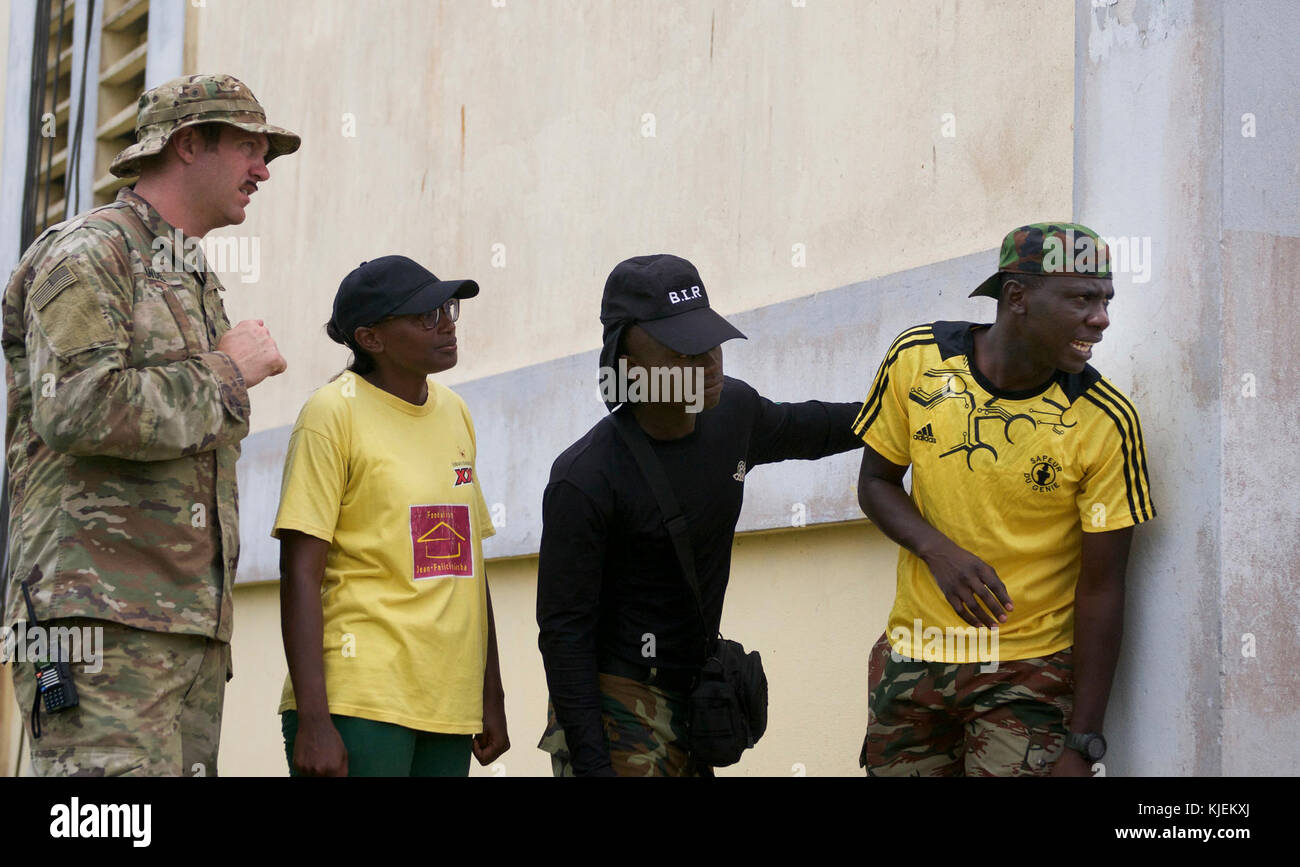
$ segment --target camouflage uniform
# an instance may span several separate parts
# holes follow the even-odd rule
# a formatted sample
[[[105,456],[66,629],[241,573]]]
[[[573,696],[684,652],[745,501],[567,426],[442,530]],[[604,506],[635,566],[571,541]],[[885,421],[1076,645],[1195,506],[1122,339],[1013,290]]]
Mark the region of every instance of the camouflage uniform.
[[[230,644],[193,635],[147,631],[101,620],[62,618],[51,622],[62,627],[102,629],[102,654],[92,667],[73,663],[73,676],[80,698],[77,708],[40,716],[41,738],[32,740],[32,766],[38,776],[216,776],[224,687],[230,668]],[[35,686],[30,664],[13,665],[17,703],[25,718],[32,710]]]
[[[711,770],[696,765],[689,753],[687,743],[685,696],[627,678],[602,673],[598,675],[602,707],[602,721],[613,771],[618,777],[673,777],[711,775]],[[557,720],[553,706],[548,703],[547,729],[537,747],[552,755],[553,772],[556,777],[574,777],[563,728]]]
[[[909,659],[895,654],[887,635],[882,635],[870,653],[868,727],[859,761],[871,776],[1047,776],[1063,751],[1073,706],[1072,650],[1068,648],[1044,657],[999,662],[995,671],[982,671],[981,663],[943,663]]]
[[[236,463],[249,422],[249,399],[243,378],[231,358],[215,348],[230,327],[220,295],[222,286],[193,244],[176,248],[176,232],[145,199],[126,187],[113,202],[46,230],[22,257],[3,295],[3,340],[8,391],[6,454],[10,493],[10,575],[4,623],[27,620],[19,581],[28,586],[38,618],[57,626],[64,617],[105,621],[105,638],[121,644],[105,651],[135,677],[77,679],[83,706],[47,716],[41,740],[32,744],[36,773],[105,773],[131,764],[101,762],[97,746],[146,729],[136,711],[170,704],[170,724],[213,746],[209,770],[214,773],[221,693],[229,673],[233,581],[238,558]],[[176,129],[216,120],[268,135],[271,157],[296,150],[297,136],[267,124],[249,89],[230,76],[191,76],[166,83],[140,97],[136,143],[117,156],[111,170],[122,177],[135,172],[142,158],[159,152]],[[212,712],[197,730],[180,702],[198,681],[216,690],[215,697],[188,696]],[[33,700],[32,665],[14,665],[15,685],[25,713]],[[143,764],[149,773],[183,773],[178,761]]]

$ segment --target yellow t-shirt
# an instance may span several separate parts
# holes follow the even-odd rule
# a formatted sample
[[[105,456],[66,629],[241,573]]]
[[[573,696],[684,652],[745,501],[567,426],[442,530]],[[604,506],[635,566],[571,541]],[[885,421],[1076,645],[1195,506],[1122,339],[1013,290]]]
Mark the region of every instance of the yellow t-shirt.
[[[486,588],[481,543],[494,532],[475,472],[475,437],[470,413],[459,395],[430,379],[426,404],[415,406],[348,372],[313,393],[302,410],[290,437],[273,537],[288,528],[330,541],[322,587],[324,672],[330,713],[399,724],[417,730],[462,734],[482,731],[482,694],[487,644]],[[290,679],[286,678],[279,710],[297,709]]]
[[[1125,396],[1090,366],[1077,376],[1060,372],[1045,388],[1013,393],[999,390],[970,364],[975,325],[967,322],[936,322],[906,330],[890,347],[853,429],[871,448],[896,465],[912,467],[912,500],[929,524],[991,566],[1006,586],[1015,608],[998,630],[995,659],[1012,660],[1045,656],[1073,645],[1074,593],[1080,566],[1082,533],[1119,530],[1154,518],[1139,416]],[[992,641],[962,639],[970,628],[948,604],[923,560],[901,547],[897,571],[897,591],[887,630],[895,651],[906,657],[952,663],[987,660],[976,653],[992,646]]]

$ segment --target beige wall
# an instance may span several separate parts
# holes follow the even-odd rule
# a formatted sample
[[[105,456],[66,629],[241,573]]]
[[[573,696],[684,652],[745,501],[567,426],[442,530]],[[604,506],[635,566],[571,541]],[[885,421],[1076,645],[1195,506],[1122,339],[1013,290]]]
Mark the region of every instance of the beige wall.
[[[0,117],[3,117],[4,108],[6,103],[8,82],[3,80],[3,76],[7,75],[9,47],[11,5],[10,0],[0,0]],[[0,125],[0,153],[3,153],[3,146],[5,131]]]
[[[761,652],[770,686],[770,722],[764,740],[724,775],[855,775],[866,719],[866,653],[884,629],[894,590],[897,547],[865,521],[854,523],[738,537],[734,546],[733,571],[722,627],[725,635]],[[219,769],[223,775],[283,775],[287,772],[277,708],[286,668],[280,635],[277,585],[263,584],[236,589],[237,626],[233,642],[235,677],[227,688]],[[493,769],[473,768],[478,775],[534,776],[551,774],[549,757],[535,747],[545,723],[546,689],[535,623],[536,557],[488,562],[501,656],[512,748]]]
[[[0,665],[0,776],[12,776],[16,774],[17,766],[20,756],[20,743],[22,736],[20,724],[21,718],[17,706],[11,674],[11,664]]]
[[[195,10],[195,69],[228,71],[247,81],[275,121],[303,134],[303,150],[271,165],[272,179],[255,197],[242,232],[260,239],[261,277],[254,285],[227,279],[231,318],[263,318],[280,341],[291,369],[254,393],[254,430],[291,423],[307,394],[340,368],[346,355],[320,332],[340,278],[361,260],[396,251],[413,255],[442,276],[474,276],[485,291],[463,311],[460,365],[446,381],[465,381],[597,346],[599,297],[607,271],[622,258],[649,252],[672,251],[694,259],[721,312],[738,311],[993,247],[1010,225],[1071,214],[1074,21],[1071,3],[817,0],[800,9],[783,2],[513,2],[500,9],[487,2],[408,0],[364,4],[305,0],[211,0]],[[806,267],[792,267],[792,246],[806,244]],[[504,244],[505,267],[493,268],[493,244]],[[955,138],[943,136],[943,114],[954,114]],[[344,136],[344,114],[355,117],[355,137]],[[248,34],[276,34],[275,50]],[[654,137],[643,136],[646,114],[654,114]]]

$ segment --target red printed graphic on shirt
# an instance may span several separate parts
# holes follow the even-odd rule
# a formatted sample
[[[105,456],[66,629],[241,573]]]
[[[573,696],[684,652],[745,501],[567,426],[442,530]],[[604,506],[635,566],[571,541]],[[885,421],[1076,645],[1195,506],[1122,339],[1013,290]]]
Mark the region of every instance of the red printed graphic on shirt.
[[[473,545],[469,506],[465,505],[444,504],[410,506],[410,527],[413,555],[413,575],[415,580],[444,577],[473,577]]]

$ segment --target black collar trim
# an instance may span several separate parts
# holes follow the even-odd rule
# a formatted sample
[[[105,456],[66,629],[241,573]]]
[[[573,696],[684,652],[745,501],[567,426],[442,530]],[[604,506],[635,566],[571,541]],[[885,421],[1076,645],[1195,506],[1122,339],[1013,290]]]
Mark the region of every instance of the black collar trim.
[[[998,388],[983,375],[973,361],[974,347],[973,334],[976,329],[989,327],[988,323],[980,324],[963,321],[938,321],[933,323],[932,330],[942,357],[946,359],[958,355],[964,356],[972,376],[983,389],[995,397],[1008,400],[1020,400],[1032,398],[1042,394],[1054,384],[1059,385],[1071,405],[1101,379],[1101,375],[1090,365],[1086,365],[1082,373],[1072,374],[1057,370],[1049,380],[1041,385],[1021,390],[1007,390]]]

